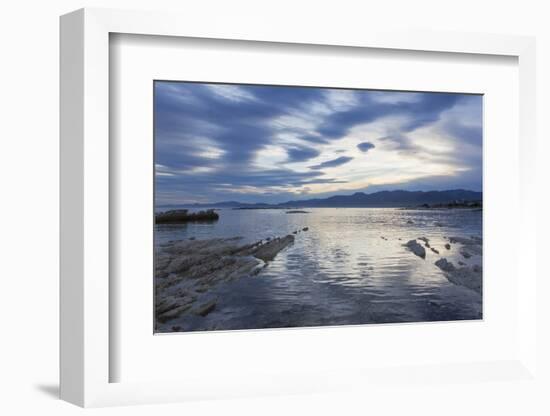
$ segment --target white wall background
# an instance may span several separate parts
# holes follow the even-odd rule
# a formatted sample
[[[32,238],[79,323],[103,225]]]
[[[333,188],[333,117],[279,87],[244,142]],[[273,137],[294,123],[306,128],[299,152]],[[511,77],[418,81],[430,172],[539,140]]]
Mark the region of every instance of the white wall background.
[[[0,172],[2,196],[0,222],[0,317],[2,324],[0,348],[0,411],[4,414],[76,414],[82,410],[57,400],[58,362],[58,16],[81,7],[104,7],[173,10],[196,14],[207,22],[212,12],[231,19],[234,15],[267,16],[284,26],[293,22],[303,25],[305,31],[310,24],[325,24],[328,31],[337,31],[340,25],[416,27],[443,30],[536,35],[538,43],[538,101],[539,165],[540,214],[547,212],[550,156],[550,131],[546,119],[550,113],[550,12],[545,1],[468,0],[454,1],[430,0],[334,1],[250,1],[90,0],[86,1],[52,0],[13,0],[2,4],[0,11],[0,129]],[[342,414],[346,413],[447,415],[488,414],[550,414],[550,405],[547,399],[550,386],[546,377],[546,385],[495,383],[472,386],[463,384],[430,387],[428,395],[425,387],[396,391],[390,388],[360,397],[344,394],[254,399],[93,410],[101,415],[148,414],[154,412],[201,415],[236,414]],[[539,288],[541,363],[545,378],[548,374],[550,284],[544,280]],[[539,242],[524,242],[539,250],[540,267],[545,266],[545,254],[548,250],[548,220],[539,218]]]

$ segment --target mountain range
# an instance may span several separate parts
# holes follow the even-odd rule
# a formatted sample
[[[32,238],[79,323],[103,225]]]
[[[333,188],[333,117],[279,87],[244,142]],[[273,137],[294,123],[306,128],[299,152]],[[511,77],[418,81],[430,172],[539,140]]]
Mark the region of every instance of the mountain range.
[[[300,200],[293,200],[278,204],[256,203],[245,203],[234,201],[228,201],[206,204],[193,204],[163,205],[162,207],[186,206],[200,208],[267,208],[314,207],[396,207],[442,204],[449,203],[455,201],[482,201],[482,192],[471,191],[460,189],[455,190],[435,191],[407,191],[403,190],[385,191],[381,191],[368,194],[360,191],[350,195],[337,195],[326,198],[320,198]]]

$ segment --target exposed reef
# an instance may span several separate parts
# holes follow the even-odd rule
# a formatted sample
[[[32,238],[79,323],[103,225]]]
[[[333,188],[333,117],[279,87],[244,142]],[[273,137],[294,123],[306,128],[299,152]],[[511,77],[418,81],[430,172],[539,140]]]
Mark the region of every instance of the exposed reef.
[[[256,274],[276,257],[278,253],[293,243],[295,238],[292,234],[284,237],[258,241],[250,244],[242,244],[242,238],[238,237],[203,240],[187,240],[171,242],[163,245],[158,249],[155,261],[155,313],[157,326],[188,314],[204,317],[216,309],[219,300],[210,294],[212,288],[221,283]]]
[[[216,221],[219,219],[219,215],[212,209],[197,212],[189,213],[187,209],[180,209],[176,210],[172,210],[159,213],[155,214],[155,224],[173,224],[191,222],[212,221]]]

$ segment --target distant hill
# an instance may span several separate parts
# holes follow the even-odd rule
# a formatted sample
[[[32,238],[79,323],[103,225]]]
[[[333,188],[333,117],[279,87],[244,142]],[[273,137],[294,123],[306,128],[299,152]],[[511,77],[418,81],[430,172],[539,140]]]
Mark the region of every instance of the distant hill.
[[[407,191],[403,190],[387,191],[383,191],[367,194],[362,192],[358,192],[351,195],[338,195],[326,198],[322,198],[302,200],[293,200],[278,204],[257,203],[253,204],[234,201],[227,201],[209,204],[197,204],[165,205],[161,207],[168,208],[178,206],[183,206],[201,208],[209,207],[214,208],[277,208],[300,207],[398,207],[441,204],[457,201],[482,201],[482,193],[478,192],[460,189],[455,190],[435,191]]]
[[[406,191],[402,190],[390,191],[382,191],[369,194],[358,192],[351,195],[338,195],[323,199],[314,199],[299,201],[290,201],[278,205],[285,206],[316,207],[391,207],[414,206],[425,204],[429,205],[446,203],[454,201],[477,201],[482,199],[482,193],[460,189],[458,190],[436,191]]]

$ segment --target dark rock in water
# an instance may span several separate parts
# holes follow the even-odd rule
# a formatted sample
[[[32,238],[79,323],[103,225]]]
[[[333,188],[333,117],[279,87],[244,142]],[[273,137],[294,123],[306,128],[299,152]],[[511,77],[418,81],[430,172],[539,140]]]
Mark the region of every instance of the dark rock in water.
[[[416,255],[424,259],[425,259],[426,255],[426,252],[424,247],[419,244],[416,240],[410,240],[404,245],[408,248]]]
[[[408,219],[407,224],[413,224],[415,223],[411,220],[409,220]]]
[[[309,227],[305,227],[301,230],[304,231],[308,231],[309,229]]]
[[[449,250],[450,250],[451,247],[450,244],[446,243],[445,246],[446,249]]]
[[[187,209],[180,209],[178,210],[172,210],[156,214],[155,219],[156,224],[173,224],[190,222],[211,221],[215,221],[219,219],[219,215],[212,209],[204,211],[189,213]]]
[[[435,222],[434,225],[438,227],[443,227],[444,225],[440,222]]]
[[[471,257],[472,255],[468,252],[464,250],[461,250],[460,253],[463,257],[467,259]]]
[[[425,237],[419,237],[418,240],[420,240],[424,242],[425,243],[425,247],[426,247],[430,248],[429,239]]]
[[[432,252],[437,253],[435,254],[439,254],[439,251],[436,249],[432,247],[431,248]]]
[[[463,266],[467,264],[459,260],[458,263],[460,266]]]
[[[309,213],[308,211],[300,210],[290,210],[285,212],[288,214],[296,214],[305,213]]]
[[[435,262],[435,265],[439,267],[442,270],[446,272],[451,272],[455,270],[457,270],[456,269],[452,262],[450,262],[445,258],[441,258]]]
[[[299,232],[297,231],[293,231],[293,234],[297,234]]]

